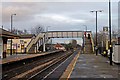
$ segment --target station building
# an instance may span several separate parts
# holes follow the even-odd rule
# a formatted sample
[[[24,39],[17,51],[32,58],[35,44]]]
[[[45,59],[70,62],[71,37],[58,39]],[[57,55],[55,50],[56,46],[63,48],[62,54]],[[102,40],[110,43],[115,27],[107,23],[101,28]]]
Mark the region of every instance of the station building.
[[[36,35],[30,34],[26,34],[24,35],[18,35],[21,37],[18,39],[12,39],[12,49],[13,54],[21,53],[25,53],[27,51],[25,50],[27,46],[31,41],[34,37]],[[7,53],[10,53],[10,48],[11,44],[10,46],[11,40],[11,39],[8,39],[7,44]]]
[[[6,58],[6,56],[10,54],[11,46],[11,39],[12,41],[12,54],[17,53],[24,53],[27,46],[34,37],[35,39],[35,35],[31,34],[20,35],[14,34],[4,29],[0,28],[0,58]]]

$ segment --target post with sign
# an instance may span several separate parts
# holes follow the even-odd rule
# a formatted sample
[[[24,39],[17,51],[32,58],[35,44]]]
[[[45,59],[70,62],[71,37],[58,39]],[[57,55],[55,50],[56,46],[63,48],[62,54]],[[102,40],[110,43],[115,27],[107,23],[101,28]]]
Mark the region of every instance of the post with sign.
[[[108,33],[108,27],[103,27],[103,31]]]
[[[109,47],[108,42],[109,42],[108,39],[108,27],[103,27],[103,30],[105,38],[103,39],[105,39],[105,43],[103,44],[105,44],[104,48],[105,46],[105,51],[103,52],[107,52],[109,48],[108,45]],[[105,53],[106,55],[108,54],[106,53]]]

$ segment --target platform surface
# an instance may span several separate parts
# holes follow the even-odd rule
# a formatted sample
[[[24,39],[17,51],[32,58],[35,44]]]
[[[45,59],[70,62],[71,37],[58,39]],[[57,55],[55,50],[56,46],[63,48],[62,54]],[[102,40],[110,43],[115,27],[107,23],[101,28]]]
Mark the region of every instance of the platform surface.
[[[109,59],[105,57],[104,57],[101,55],[95,56],[97,55],[91,54],[80,54],[80,55],[77,61],[75,66],[74,67],[74,68],[70,76],[70,79],[77,78],[115,78],[119,79],[118,78],[120,79],[120,65],[113,64],[113,66],[110,66],[109,61]]]
[[[56,52],[59,52],[61,50],[57,50],[53,51],[47,52],[35,54],[16,54],[9,56],[5,57],[7,58],[1,59],[0,60],[0,64],[6,64],[7,63],[19,61],[24,59],[33,58],[39,56],[47,55],[48,54]]]

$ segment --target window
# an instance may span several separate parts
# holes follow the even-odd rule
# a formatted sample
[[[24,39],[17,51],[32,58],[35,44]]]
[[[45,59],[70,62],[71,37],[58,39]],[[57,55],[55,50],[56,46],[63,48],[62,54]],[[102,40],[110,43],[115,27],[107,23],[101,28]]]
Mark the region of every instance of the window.
[[[24,42],[24,40],[20,40],[20,44],[23,44]]]
[[[10,44],[11,43],[11,39],[8,39],[7,43]]]

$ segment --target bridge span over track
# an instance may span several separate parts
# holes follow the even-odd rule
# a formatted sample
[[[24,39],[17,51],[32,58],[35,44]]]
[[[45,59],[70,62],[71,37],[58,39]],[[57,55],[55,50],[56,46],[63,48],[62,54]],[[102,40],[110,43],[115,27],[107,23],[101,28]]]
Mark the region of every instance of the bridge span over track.
[[[46,37],[48,34],[48,38],[78,38],[83,37],[84,33],[84,31],[49,31],[46,33]],[[91,34],[91,31],[87,31],[87,33]]]
[[[36,37],[32,39],[26,48],[27,52],[37,52],[39,47],[40,47],[42,44],[44,49],[45,47],[45,43],[47,43],[50,38],[83,38],[84,36],[84,32],[86,31],[49,31],[47,32],[39,33]],[[86,34],[90,34],[92,37],[92,35],[91,31],[87,31]]]

